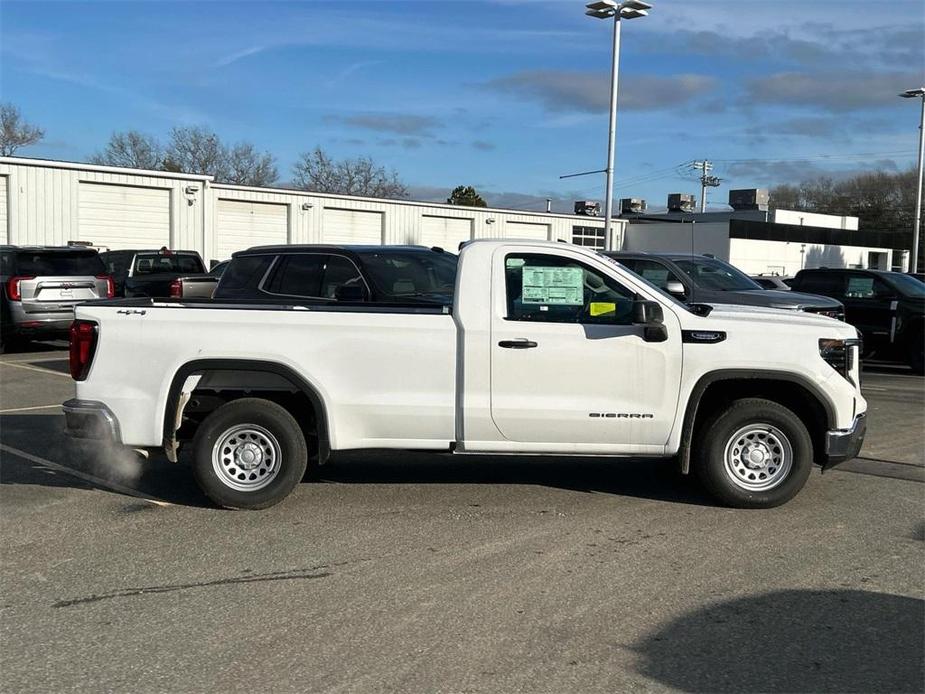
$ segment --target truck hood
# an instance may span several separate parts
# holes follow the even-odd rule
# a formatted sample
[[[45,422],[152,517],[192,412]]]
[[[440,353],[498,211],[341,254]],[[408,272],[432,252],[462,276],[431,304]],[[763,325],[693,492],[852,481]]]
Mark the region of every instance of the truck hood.
[[[716,328],[721,330],[720,323],[731,323],[746,322],[753,323],[757,321],[778,326],[810,327],[817,326],[833,337],[854,337],[858,334],[854,327],[842,321],[813,313],[760,306],[752,306],[728,304],[711,304],[713,309],[704,321],[717,323]],[[785,294],[789,292],[780,292]]]
[[[716,303],[771,307],[798,310],[808,307],[819,309],[837,309],[842,306],[841,302],[829,297],[792,291],[774,290],[754,290],[741,290],[712,293],[710,298],[703,303]]]

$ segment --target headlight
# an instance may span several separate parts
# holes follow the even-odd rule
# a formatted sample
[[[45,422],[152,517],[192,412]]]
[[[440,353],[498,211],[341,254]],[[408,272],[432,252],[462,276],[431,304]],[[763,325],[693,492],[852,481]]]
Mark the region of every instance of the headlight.
[[[848,339],[841,339],[821,338],[818,342],[820,355],[827,363],[847,380],[851,381],[851,373],[854,367],[855,353],[859,350],[860,340],[852,338]]]

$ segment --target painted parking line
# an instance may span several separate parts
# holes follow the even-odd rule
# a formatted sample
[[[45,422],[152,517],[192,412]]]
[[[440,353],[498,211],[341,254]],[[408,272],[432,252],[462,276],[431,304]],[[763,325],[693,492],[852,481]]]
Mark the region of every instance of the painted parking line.
[[[73,469],[8,445],[0,443],[0,451],[6,452],[54,471],[59,472],[103,488],[107,489],[160,506],[172,506],[173,504],[158,498],[145,495],[138,491],[124,485]]]
[[[0,362],[0,366],[5,366],[22,369],[33,371],[44,374],[56,376],[69,379],[71,378],[70,374],[66,374],[59,372],[18,363],[8,362]]]
[[[62,406],[58,403],[54,404],[35,406],[23,407],[4,409],[0,409],[0,415],[21,412],[41,410],[57,408]]]

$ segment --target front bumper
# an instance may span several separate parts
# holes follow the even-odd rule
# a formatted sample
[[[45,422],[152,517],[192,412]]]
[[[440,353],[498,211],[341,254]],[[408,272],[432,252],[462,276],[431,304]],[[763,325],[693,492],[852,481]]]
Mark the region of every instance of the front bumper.
[[[866,414],[861,414],[856,416],[851,429],[827,431],[826,442],[825,459],[822,466],[824,470],[851,459],[857,456],[861,450],[866,433],[867,421]]]
[[[118,421],[115,416],[105,404],[95,401],[72,399],[62,404],[66,422],[66,433],[73,438],[85,439],[107,440],[117,444],[121,443],[121,433]]]

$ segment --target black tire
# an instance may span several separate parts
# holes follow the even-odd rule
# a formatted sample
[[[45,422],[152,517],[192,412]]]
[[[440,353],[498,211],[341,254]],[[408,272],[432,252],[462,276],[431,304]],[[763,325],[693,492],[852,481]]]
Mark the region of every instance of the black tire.
[[[804,486],[812,469],[813,449],[810,435],[803,423],[792,411],[775,402],[757,398],[747,398],[734,401],[726,408],[715,413],[699,427],[693,442],[692,455],[693,468],[707,490],[723,504],[737,508],[771,508],[785,503],[794,497]],[[773,461],[763,468],[753,469],[744,463],[746,446],[736,447],[736,442],[743,442],[758,449],[756,454],[760,457],[768,454],[781,457],[765,458]],[[748,435],[751,425],[755,426],[755,432],[749,440]],[[727,451],[731,459],[743,462],[730,462],[727,466]],[[774,486],[764,489],[758,487],[774,482]],[[789,470],[784,462],[789,457]]]
[[[308,461],[308,453],[304,435],[297,422],[287,410],[274,402],[257,398],[243,398],[225,404],[208,415],[198,428],[193,443],[193,472],[199,486],[212,501],[224,508],[258,510],[275,505],[289,495],[304,476]],[[252,455],[246,464],[254,465],[253,456],[260,454],[260,467],[245,470],[234,467],[240,455]],[[230,444],[216,451],[218,461],[213,464],[213,452],[221,439]],[[232,484],[266,486],[250,489],[232,488]],[[240,439],[228,438],[238,428],[245,429]],[[255,479],[262,470],[266,473],[270,481]],[[232,478],[236,475],[240,476],[240,482]],[[244,450],[249,445],[252,451]]]

